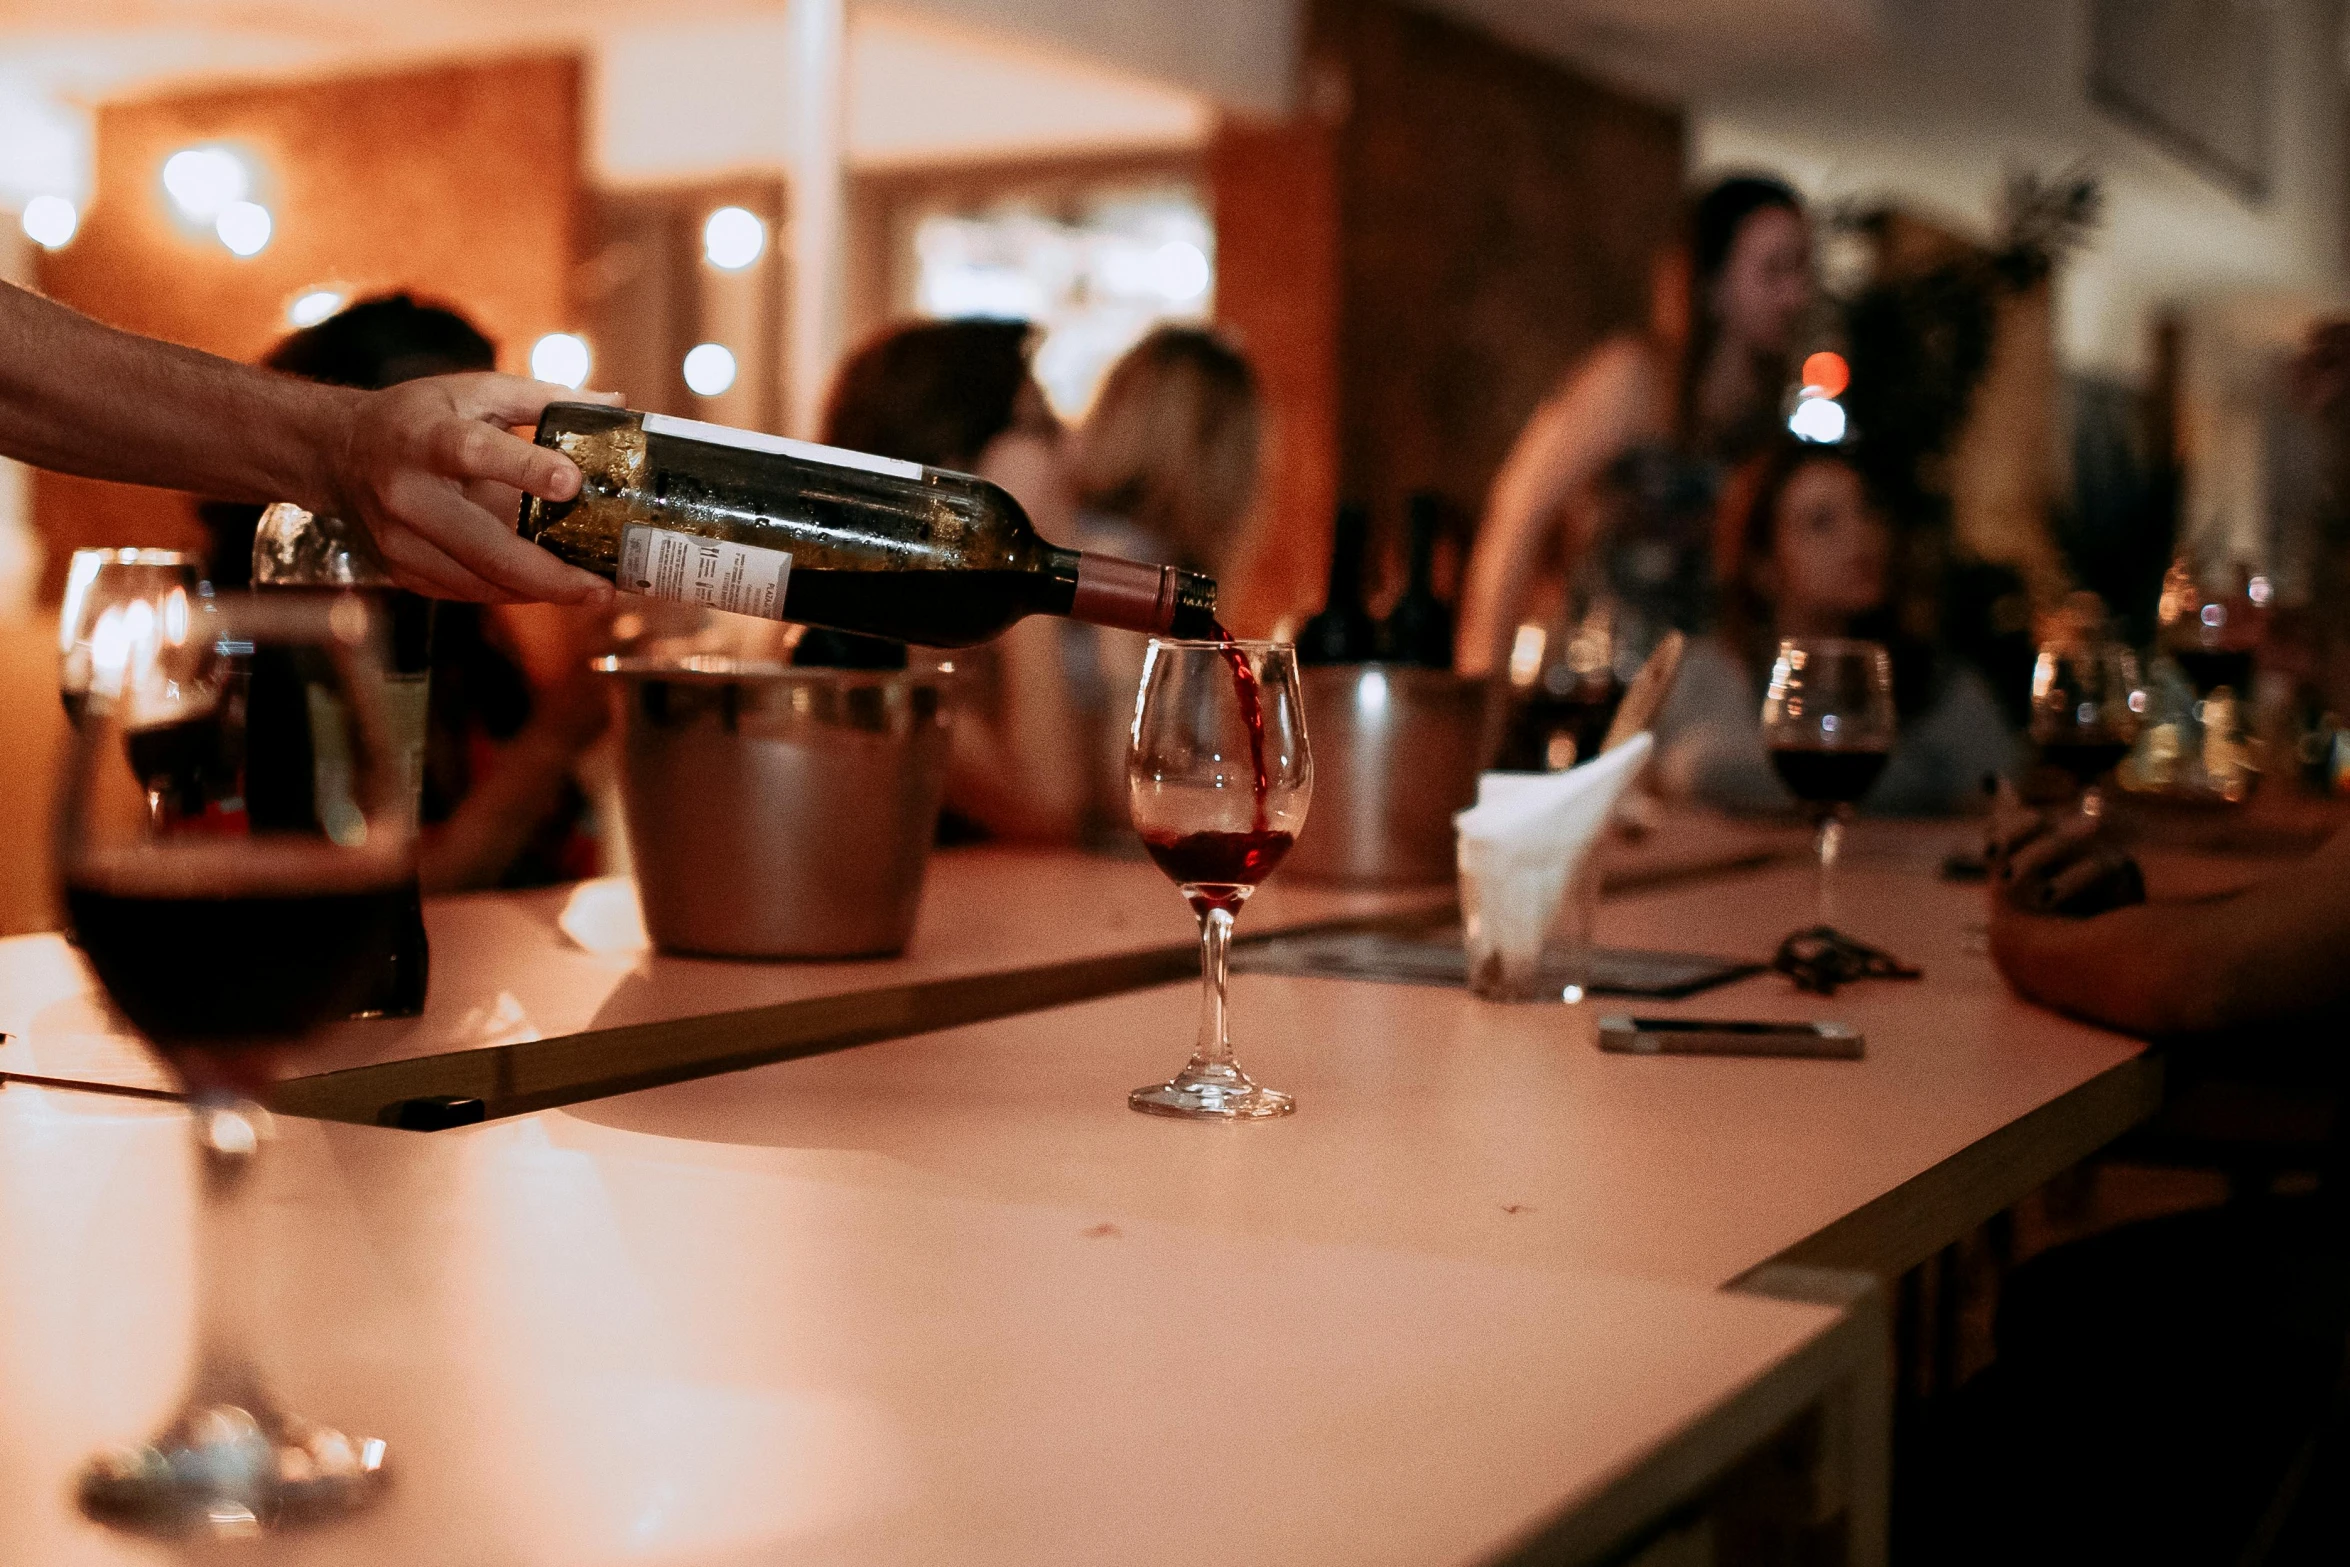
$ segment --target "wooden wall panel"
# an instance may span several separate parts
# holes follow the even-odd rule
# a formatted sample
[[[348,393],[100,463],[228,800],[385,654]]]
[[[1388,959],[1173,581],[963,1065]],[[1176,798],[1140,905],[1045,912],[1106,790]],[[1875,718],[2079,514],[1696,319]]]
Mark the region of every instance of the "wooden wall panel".
[[[1250,550],[1219,596],[1224,619],[1237,634],[1262,635],[1299,606],[1317,606],[1327,570],[1330,518],[1338,495],[1339,244],[1335,138],[1324,124],[1305,120],[1283,125],[1227,125],[1217,136],[1208,161],[1217,243],[1217,315],[1257,366],[1266,408],[1264,485]]]
[[[245,360],[259,355],[285,331],[285,303],[299,290],[331,280],[363,293],[401,287],[461,308],[500,344],[504,367],[520,370],[537,335],[572,324],[569,290],[580,183],[580,71],[568,56],[520,58],[297,83],[212,88],[101,106],[97,116],[95,186],[82,228],[69,248],[43,258],[38,282],[49,295],[115,325]],[[46,589],[54,597],[69,551],[82,544],[176,543],[197,538],[186,498],[41,474],[36,483],[33,514],[49,550]],[[159,185],[162,162],[179,147],[216,140],[247,148],[264,171],[261,197],[276,218],[272,243],[252,259],[235,258],[212,236],[184,230]]]
[[[1242,595],[1265,622],[1318,604],[1332,505],[1340,495],[1369,502],[1388,562],[1399,548],[1404,496],[1417,488],[1440,492],[1458,518],[1474,519],[1502,457],[1535,406],[1580,355],[1606,335],[1646,323],[1653,260],[1677,233],[1685,138],[1680,118],[1458,24],[1379,0],[1320,0],[1312,7],[1300,120],[1285,128],[1227,128],[1210,160],[1219,226],[1219,313],[1243,331],[1260,357],[1284,432],[1265,550]],[[1266,323],[1314,323],[1314,330],[1266,331]],[[1276,364],[1274,356],[1305,355],[1314,363]]]

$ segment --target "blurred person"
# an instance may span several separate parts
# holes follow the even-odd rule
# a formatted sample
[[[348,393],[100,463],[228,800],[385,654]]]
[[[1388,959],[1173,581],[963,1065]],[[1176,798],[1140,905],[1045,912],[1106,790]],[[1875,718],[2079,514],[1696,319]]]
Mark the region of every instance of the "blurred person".
[[[980,476],[1012,493],[1042,536],[1058,544],[1072,540],[1075,520],[1060,427],[1030,369],[1034,329],[1022,321],[957,320],[908,323],[886,329],[843,362],[830,389],[821,439],[828,444]],[[1031,616],[988,645],[957,650],[944,837],[1066,843],[1077,837],[1085,788],[1082,749],[1061,664],[1060,627],[1051,620]],[[812,631],[800,643],[801,662],[875,662],[875,639]],[[902,662],[902,648],[879,644]]]
[[[1529,611],[1547,561],[1561,555],[1570,598],[1607,595],[1640,624],[1635,634],[1648,642],[1673,627],[1695,635],[1711,627],[1712,517],[1725,471],[1762,447],[1780,427],[1791,359],[1814,300],[1809,226],[1798,195],[1777,179],[1739,175],[1719,181],[1692,204],[1684,248],[1658,269],[1652,330],[1611,339],[1593,350],[1531,418],[1498,472],[1464,578],[1455,661],[1463,673],[1486,674],[1506,667],[1517,628]]]
[[[2017,761],[2017,745],[1985,680],[1969,666],[1900,633],[1894,612],[1894,539],[1851,455],[1786,438],[1742,472],[1726,500],[1720,551],[1722,611],[1719,631],[1691,643],[1672,695],[1658,718],[1657,780],[1662,791],[1740,812],[1792,811],[1797,803],[1774,771],[1759,727],[1762,703],[1779,640],[1788,637],[1857,637],[1884,642],[1893,651],[1898,729],[1886,770],[1863,804],[1870,812],[1938,815],[1974,806],[1985,773],[2006,773]]]
[[[581,478],[570,460],[515,436],[550,402],[583,396],[567,388],[489,373],[431,377],[376,391],[329,387],[119,331],[12,285],[0,284],[0,453],[39,467],[110,481],[173,488],[259,505],[281,500],[362,523],[401,585],[435,596],[490,601],[609,602],[611,585],[517,538],[513,524],[521,489],[553,501],[576,495]]]
[[[455,602],[437,605],[434,621],[419,878],[427,892],[541,885],[595,874],[599,867],[586,802],[574,770],[608,724],[609,704],[586,663],[605,641],[605,610],[545,604],[483,605]],[[372,391],[423,378],[486,371],[496,362],[495,347],[472,323],[453,310],[396,293],[359,300],[324,321],[286,336],[263,357],[267,368],[326,386]],[[208,501],[198,509],[208,533],[214,582],[235,587],[248,584],[258,506]]]
[[[1077,509],[1073,547],[1144,562],[1180,566],[1229,583],[1243,552],[1257,497],[1263,411],[1255,372],[1245,357],[1216,332],[1196,327],[1163,326],[1146,335],[1111,367],[1071,444],[1070,463]],[[1086,790],[1078,836],[1090,848],[1132,847],[1125,755],[1147,639],[1134,633],[1069,622],[1060,628],[1071,704],[1086,762]]]
[[[2208,1563],[2350,1560],[2350,1457],[2342,1360],[2350,1316],[2350,1234],[2342,1210],[2344,1130],[2339,1112],[2317,1192],[2276,1191],[2120,1225],[2035,1255],[2001,1282],[1993,1364],[1958,1390],[1918,1471],[1931,1561]],[[2202,1071],[2340,1097],[2339,1044],[2350,1006],[2350,832],[2341,833],[2295,866],[2220,898],[2151,902],[2108,822],[2028,814],[2005,791],[1990,844],[1989,943],[1998,970],[2022,997],[2091,1023],[2167,1044],[2169,1090]],[[2274,1508],[2297,1467],[2302,1508],[2289,1517]]]

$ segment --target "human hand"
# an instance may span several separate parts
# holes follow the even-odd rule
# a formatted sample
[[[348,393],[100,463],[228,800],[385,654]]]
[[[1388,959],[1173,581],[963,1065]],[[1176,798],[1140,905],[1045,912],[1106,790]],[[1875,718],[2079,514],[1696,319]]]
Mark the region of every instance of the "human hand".
[[[2002,782],[1986,847],[1994,923],[2004,914],[2088,916],[2145,900],[2144,879],[2135,861],[2111,841],[2096,818],[2075,814],[2056,821],[2023,807],[2011,788]]]
[[[534,423],[550,401],[610,399],[511,376],[475,373],[424,378],[360,395],[350,406],[328,480],[335,510],[367,527],[386,566],[402,585],[435,596],[490,602],[606,603],[612,591],[608,583],[519,538],[514,532],[517,491],[559,501],[577,494],[581,475],[566,457],[520,438],[513,429]]]

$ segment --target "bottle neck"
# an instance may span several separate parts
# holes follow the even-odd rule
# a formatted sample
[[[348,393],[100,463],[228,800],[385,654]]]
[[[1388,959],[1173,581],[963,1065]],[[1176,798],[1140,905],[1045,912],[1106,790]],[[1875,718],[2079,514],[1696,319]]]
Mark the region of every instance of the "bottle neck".
[[[1065,607],[1053,610],[1083,622],[1165,636],[1205,640],[1222,635],[1214,617],[1214,585],[1206,579],[1170,566],[1145,564],[1094,553],[1048,548],[1047,572],[1058,582],[1064,569],[1072,573]]]

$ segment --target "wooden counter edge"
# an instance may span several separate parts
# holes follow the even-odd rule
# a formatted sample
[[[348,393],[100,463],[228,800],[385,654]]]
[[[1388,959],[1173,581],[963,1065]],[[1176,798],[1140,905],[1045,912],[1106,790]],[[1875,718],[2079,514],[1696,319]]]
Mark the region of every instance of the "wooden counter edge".
[[[1885,1559],[1891,1416],[1889,1316],[1874,1277],[1841,1270],[1765,1266],[1734,1288],[1744,1293],[1834,1307],[1840,1314],[1830,1326],[1720,1403],[1697,1416],[1618,1475],[1487,1560],[1490,1567],[1590,1567],[1646,1561],[1656,1541],[1690,1519],[1711,1488],[1808,1411],[1819,1410],[1829,1436],[1826,1484],[1844,1520],[1844,1561],[1854,1567],[1880,1567]]]
[[[635,1024],[337,1070],[280,1081],[268,1095],[269,1108],[280,1113],[363,1124],[386,1125],[403,1101],[441,1097],[480,1100],[486,1119],[504,1118],[687,1080],[1045,1009],[1181,980],[1197,973],[1197,949],[1186,943],[1026,968],[948,977],[693,1017]],[[1353,916],[1292,926],[1259,938],[1378,928],[1413,928],[1451,916],[1450,902],[1367,916]]]
[[[2151,1116],[2161,1107],[2165,1066],[2159,1053],[2149,1047],[1980,1139],[1781,1252],[1733,1282],[1734,1288],[1773,1268],[1787,1266],[1861,1271],[1890,1282]]]

